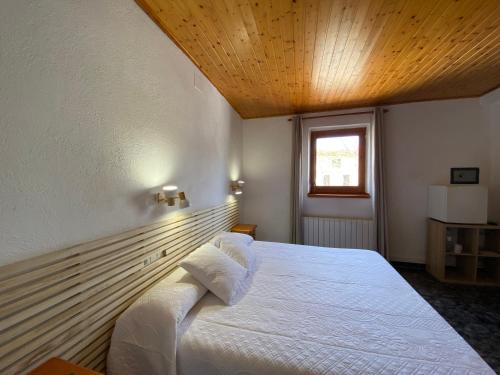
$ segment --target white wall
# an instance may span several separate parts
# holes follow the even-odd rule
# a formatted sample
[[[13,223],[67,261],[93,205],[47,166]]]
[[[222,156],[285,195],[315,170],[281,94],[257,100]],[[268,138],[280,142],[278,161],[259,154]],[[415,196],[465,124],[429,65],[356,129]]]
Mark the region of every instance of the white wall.
[[[387,107],[390,111],[385,114],[386,134],[385,144],[386,148],[390,256],[392,260],[425,263],[427,202],[427,189],[430,184],[449,184],[450,167],[480,167],[480,183],[488,186],[490,163],[488,145],[488,127],[482,120],[481,108],[478,99],[451,100],[404,104]]]
[[[287,121],[288,117],[270,117],[272,118],[243,120],[243,176],[246,182],[243,189],[242,202],[242,222],[247,223],[257,224],[257,239],[266,241],[289,242],[290,238],[291,171],[292,162],[291,153],[293,130],[292,122]]]
[[[257,239],[261,240],[281,242],[289,242],[290,236],[291,180],[293,123],[288,120],[290,116],[243,120],[243,173],[246,183],[244,188],[242,221],[246,223],[258,224]],[[355,217],[372,217],[372,207],[370,199],[331,198],[307,198],[308,187],[307,176],[305,174],[303,183],[304,187],[304,215]],[[354,116],[350,115],[324,119],[307,120],[304,124],[304,147],[308,148],[307,134],[311,129],[328,126],[343,126],[355,123],[366,125],[369,120],[369,116]],[[308,171],[308,152],[304,151],[303,170]],[[334,111],[327,114],[339,113]]]
[[[491,126],[485,121],[479,99],[450,100],[415,103],[390,106],[385,116],[386,126],[387,171],[390,251],[392,260],[424,263],[425,259],[427,187],[432,184],[448,184],[450,167],[481,167],[481,184],[489,185],[490,176],[500,175],[500,128],[498,111],[491,117],[497,133],[490,141]],[[292,126],[285,117],[250,120],[243,121],[244,173],[248,181],[255,180],[260,184],[245,187],[243,219],[248,222],[261,223],[260,232],[266,235],[261,239],[279,241],[289,238],[289,226],[288,215],[290,207],[289,193],[290,189],[290,176]],[[318,199],[317,207],[309,205],[306,213],[312,215],[367,216],[371,214],[369,200],[357,199]],[[280,191],[287,191],[286,199],[282,199]],[[494,199],[490,193],[490,212]],[[284,226],[284,218],[288,226]]]
[[[480,102],[482,107],[484,118],[489,127],[489,139],[490,161],[490,175],[489,198],[489,218],[495,222],[500,223],[500,88],[481,97]]]
[[[0,20],[0,264],[5,264],[156,221],[174,213],[173,209],[153,204],[152,195],[164,183],[174,183],[187,193],[193,211],[221,203],[228,197],[230,179],[237,179],[240,173],[241,119],[226,101],[185,56],[132,0],[41,1],[3,0]]]

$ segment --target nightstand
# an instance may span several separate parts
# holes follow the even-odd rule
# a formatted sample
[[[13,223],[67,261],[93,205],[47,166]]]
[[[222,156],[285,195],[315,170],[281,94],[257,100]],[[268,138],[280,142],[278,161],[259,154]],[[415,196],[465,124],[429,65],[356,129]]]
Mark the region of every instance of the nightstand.
[[[102,375],[104,374],[95,371],[83,368],[59,358],[51,358],[46,362],[36,369],[29,373],[29,375]]]
[[[231,232],[246,234],[252,236],[255,240],[257,225],[253,224],[238,224],[231,228]]]

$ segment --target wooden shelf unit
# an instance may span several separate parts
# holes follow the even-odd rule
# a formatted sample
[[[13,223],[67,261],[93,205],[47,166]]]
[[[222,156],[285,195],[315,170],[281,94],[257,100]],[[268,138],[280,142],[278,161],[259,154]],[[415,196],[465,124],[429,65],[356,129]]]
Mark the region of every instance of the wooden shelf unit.
[[[500,286],[500,226],[446,223],[433,219],[428,219],[426,270],[440,281],[444,282],[481,285]],[[454,254],[453,243],[460,243],[463,247],[462,253]],[[446,237],[452,237],[452,241],[448,241]]]

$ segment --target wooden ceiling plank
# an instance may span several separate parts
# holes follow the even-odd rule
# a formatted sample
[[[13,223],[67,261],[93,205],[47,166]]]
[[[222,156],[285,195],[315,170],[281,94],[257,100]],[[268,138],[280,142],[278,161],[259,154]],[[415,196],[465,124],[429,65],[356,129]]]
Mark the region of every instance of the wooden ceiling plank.
[[[295,74],[294,81],[295,86],[294,91],[295,94],[294,99],[294,107],[297,112],[299,112],[303,101],[304,83],[305,46],[305,36],[306,4],[306,0],[302,0],[297,2],[292,3],[293,7],[293,33]]]
[[[493,42],[496,48],[488,45],[476,50],[472,51],[468,58],[464,58],[461,64],[462,69],[456,68],[451,71],[446,75],[442,75],[438,78],[432,81],[431,87],[435,89],[437,88],[445,81],[447,87],[454,88],[465,85],[472,81],[477,85],[476,81],[482,73],[490,69],[494,72],[498,72],[497,77],[500,77],[500,63],[498,63],[500,55],[500,36],[497,36],[496,41]],[[480,95],[484,93],[485,89],[479,86],[476,92],[476,95]],[[495,66],[495,61],[497,62]]]
[[[388,78],[398,72],[398,67],[400,63],[406,60],[406,55],[416,47],[416,42],[419,34],[425,34],[425,29],[432,20],[424,16],[427,14],[441,14],[449,5],[447,0],[443,1],[426,0],[417,2],[417,7],[412,9],[410,13],[401,14],[402,23],[400,23],[400,28],[389,38],[389,42],[384,50],[379,55],[387,59],[387,62],[382,63],[383,69],[374,76],[375,82],[367,91],[370,95],[379,97],[384,95],[384,87],[387,83]],[[406,37],[399,37],[403,35]]]
[[[281,17],[283,16],[278,2],[271,0],[260,0],[260,4],[265,5],[265,10],[268,15],[269,26],[271,33],[271,39],[275,53],[274,55],[278,69],[281,84],[283,87],[283,93],[285,96],[287,105],[289,109],[293,108],[292,94],[292,90],[289,84],[288,72],[286,68],[286,63],[285,44],[281,30]]]
[[[313,56],[311,70],[311,75],[309,89],[304,102],[304,106],[309,106],[315,101],[315,94],[318,86],[319,78],[321,71],[323,56],[327,44],[329,24],[332,12],[336,4],[328,0],[320,0],[318,6],[318,14],[316,22],[316,26],[313,50]]]
[[[269,84],[268,87],[272,95],[272,99],[280,101],[279,109],[277,109],[275,113],[279,112],[290,106],[289,99],[288,88],[285,83],[281,78],[283,74],[281,63],[284,57],[280,48],[276,49],[276,44],[273,39],[274,25],[272,11],[272,4],[266,0],[259,0],[255,1],[248,1],[248,5],[258,28],[258,37],[265,46],[265,55],[273,69],[274,74],[272,80],[273,84]],[[262,110],[257,107],[251,109],[256,113]]]
[[[233,0],[225,1],[225,8],[228,13],[229,17],[225,17],[221,23],[223,29],[238,57],[242,65],[250,65],[251,69],[247,74],[252,74],[252,81],[257,82],[265,89],[255,93],[259,95],[258,101],[259,105],[277,109],[277,106],[272,89],[270,85],[271,80],[266,64],[261,64],[259,57],[257,55],[248,31],[243,20],[243,16],[250,19],[252,15],[242,15],[241,10]],[[216,7],[216,15],[222,12]],[[252,84],[254,88],[258,84]]]
[[[380,0],[374,8],[373,14],[364,27],[367,28],[365,32],[367,36],[362,47],[357,53],[352,61],[349,62],[347,71],[342,83],[337,92],[330,93],[327,102],[334,102],[333,96],[337,96],[337,102],[341,103],[349,99],[352,91],[359,87],[359,76],[371,68],[367,63],[374,48],[377,44],[386,24],[391,16],[396,12],[395,4],[391,1]]]
[[[348,1],[345,2],[339,15],[340,17],[338,21],[338,28],[336,33],[335,42],[331,49],[331,53],[326,55],[327,63],[327,67],[324,73],[324,75],[317,92],[316,100],[319,105],[323,106],[325,93],[329,91],[333,83],[332,76],[335,76],[336,70],[341,59],[345,52],[347,41],[355,20],[357,7],[360,1]]]
[[[279,91],[282,98],[282,103],[283,107],[288,109],[292,106],[291,97],[291,92],[286,78],[285,65],[285,55],[280,31],[279,10],[275,8],[272,0],[262,0],[259,2],[252,2],[249,0],[251,3],[254,15],[258,18],[262,18],[266,22],[267,38],[269,44],[272,51],[272,62],[276,67],[277,76],[273,86],[275,90]]]
[[[246,72],[252,68],[246,64],[242,64],[235,50],[225,34],[220,30],[214,30],[210,21],[202,15],[200,10],[210,6],[208,3],[201,4],[193,2],[186,2],[197,18],[196,28],[203,32],[198,36],[208,38],[208,43],[214,50],[218,49],[224,53],[217,54],[221,60],[230,61],[224,65],[232,68],[231,75],[235,78],[236,84],[236,92],[240,92],[242,103],[252,103],[252,105],[258,105],[262,97],[262,93],[260,95],[251,89],[256,78]],[[200,4],[204,8],[199,8]],[[249,81],[249,85],[244,83]]]
[[[477,74],[485,74],[484,72],[494,71],[498,72],[496,76],[500,75],[500,35],[497,35],[493,41],[489,45],[483,46],[473,51],[473,55],[469,57],[468,61],[462,61],[460,66],[456,68],[453,74],[457,74],[458,79],[465,78],[470,74],[476,73]],[[434,82],[439,82],[440,78]]]
[[[236,53],[242,63],[249,64],[252,69],[253,76],[258,80],[258,82],[267,85],[269,79],[266,65],[260,63],[259,58],[255,52],[256,49],[251,42],[249,31],[246,27],[243,18],[251,18],[251,15],[243,14],[234,0],[224,1],[226,17],[222,17],[222,21],[219,16],[211,21],[220,23],[224,32]],[[218,9],[217,4],[219,3],[214,1],[214,9]],[[221,14],[218,10],[216,13]]]
[[[411,0],[404,0],[399,2],[398,3],[397,12],[390,17],[387,25],[384,25],[384,29],[380,35],[380,37],[374,49],[376,52],[369,57],[367,64],[370,68],[361,78],[363,82],[364,91],[367,91],[378,84],[378,79],[384,72],[388,63],[387,61],[392,52],[392,51],[397,52],[397,48],[393,44],[393,39],[395,35],[406,35],[406,31],[404,30],[407,26],[406,20],[418,11],[422,5],[422,3]],[[401,37],[401,39],[405,39],[407,37]]]
[[[255,84],[258,76],[254,73],[252,64],[247,60],[242,63],[241,58],[233,44],[223,25],[216,20],[230,18],[229,15],[219,9],[213,9],[210,1],[184,0],[197,19],[197,27],[203,31],[206,38],[214,49],[219,48],[223,53],[219,55],[225,60],[230,62],[227,64],[234,68],[235,73],[238,77],[237,81],[240,86],[247,81],[251,86]]]
[[[463,38],[467,38],[471,35],[476,34],[472,39],[478,39],[474,42],[465,44],[457,43],[452,47],[447,47],[446,44],[438,47],[449,52],[441,58],[448,60],[444,62],[437,58],[430,59],[429,63],[423,66],[417,71],[411,71],[410,74],[416,75],[423,82],[438,81],[447,78],[454,70],[459,69],[461,65],[474,63],[469,57],[476,56],[474,46],[479,46],[483,45],[493,50],[495,46],[489,47],[485,41],[492,37],[498,38],[499,35],[495,28],[490,29],[482,25],[487,24],[491,21],[495,22],[499,25],[498,20],[500,15],[493,12],[487,18],[478,13],[476,19],[472,22],[477,23],[477,27],[469,29],[466,27],[462,27],[463,33]],[[456,33],[450,33],[449,36],[455,37]],[[407,75],[406,79],[411,79],[412,76]],[[483,31],[476,31],[483,28]]]
[[[479,94],[500,86],[500,54],[496,52],[500,47],[500,0],[229,0],[135,0],[146,12],[201,70],[242,117],[257,117],[416,100],[439,99]]]
[[[472,96],[480,95],[486,91],[478,82],[475,82],[475,72],[470,69],[476,63],[472,62],[473,63],[467,63],[462,70],[455,69],[455,71],[440,75],[434,80],[430,79],[422,82],[419,86],[414,86],[412,91],[419,91],[423,96],[430,95],[430,93],[435,92],[439,93],[439,88],[442,86],[441,91],[447,90],[454,87],[458,85],[460,86],[472,80],[477,88],[475,91],[467,90],[469,96],[474,95]],[[476,52],[477,54],[487,58],[486,54],[492,51],[491,47],[487,46]],[[492,61],[484,60],[485,67],[482,67],[482,71],[486,70],[495,62],[493,61],[499,57],[493,57]],[[474,59],[473,55],[470,59]]]
[[[286,82],[289,89],[289,98],[291,105],[291,109],[294,114],[296,112],[295,103],[295,58],[293,34],[293,7],[291,1],[282,1],[278,0],[276,1],[272,1],[273,9],[277,10],[279,15],[279,24],[284,56]]]
[[[369,25],[372,20],[368,10],[374,11],[374,5],[378,2],[375,0],[371,0],[362,2],[358,5],[353,23],[346,43],[346,47],[333,77],[331,86],[324,92],[323,103],[329,103],[332,101],[337,101],[341,99],[340,92],[345,85],[349,70],[357,61],[357,57],[363,49],[367,39],[369,38],[367,31],[367,25]]]
[[[370,38],[370,30],[374,23],[374,19],[371,15],[376,14],[382,2],[373,0],[361,3],[356,12],[355,21],[350,32],[346,49],[340,61],[332,82],[332,86],[329,90],[325,90],[323,101],[325,103],[329,103],[336,100],[341,100],[341,93],[350,78],[352,70],[355,66],[362,68],[358,63],[360,56]]]
[[[387,47],[390,43],[392,34],[404,24],[402,14],[414,12],[410,6],[415,3],[395,0],[393,1],[384,1],[384,5],[381,12],[375,16],[378,21],[379,30],[372,32],[374,38],[369,46],[367,50],[367,55],[363,57],[360,63],[368,69],[361,70],[351,76],[350,86],[354,88],[352,93],[342,98],[338,102],[339,105],[350,105],[360,99],[357,96],[361,90],[366,90],[374,84],[377,70],[378,69],[380,75],[382,72],[383,64],[377,61],[378,57]],[[375,51],[375,53],[370,52]]]
[[[349,42],[357,21],[357,12],[361,2],[352,1],[347,4],[343,11],[340,27],[337,37],[335,46],[325,79],[322,83],[322,86],[319,93],[319,101],[321,104],[325,104],[325,97],[334,85],[336,85],[335,77],[337,76],[340,64],[343,58],[350,54],[350,47]]]
[[[423,83],[418,86],[413,85],[409,87],[411,91],[419,91],[423,94],[434,92],[436,88],[439,89],[439,84],[444,84],[447,89],[453,86],[453,81],[460,79],[460,74],[464,72],[457,71],[455,72],[448,72],[447,74],[443,74],[439,76],[434,80],[430,79],[422,82]],[[475,96],[481,94],[484,90],[477,83],[474,84],[478,89],[474,91],[468,90],[468,92],[473,92]],[[467,77],[472,77],[474,73],[470,68],[474,65],[471,62],[467,67],[466,71],[467,73]],[[442,69],[446,69],[446,65],[442,65]],[[444,93],[444,88],[440,90]]]
[[[195,52],[191,54],[186,52],[189,58],[208,76],[215,77],[220,86],[225,80],[224,76],[218,74],[217,69],[214,70],[215,65],[210,60],[206,61],[201,58],[199,54]],[[150,16],[155,18],[155,20],[162,29],[170,36],[173,32],[166,24],[164,18],[173,4],[161,4],[155,3],[155,10],[156,14],[151,13]],[[186,46],[192,51],[199,51],[201,48],[202,54],[204,47],[198,43],[196,48],[192,47],[190,41],[186,40],[178,40],[172,37],[172,38],[176,44]],[[237,107],[238,103],[232,98],[234,96],[228,95],[230,104]],[[218,89],[222,92],[231,93],[232,90],[224,89],[219,86]],[[168,24],[170,25],[175,22],[169,21]],[[188,38],[192,36],[187,32]]]
[[[314,56],[315,58],[315,50],[320,7],[320,0],[306,0],[305,7],[304,38],[304,60],[303,77],[302,102],[298,112],[302,112],[306,104],[309,100],[312,91]]]
[[[286,65],[286,61],[284,47],[284,42],[283,42],[280,30],[279,8],[275,7],[273,0],[267,0],[266,5],[268,24],[270,32],[271,43],[274,51],[273,55],[274,59],[273,62],[277,65],[278,79],[278,84],[273,85],[277,91],[279,89],[284,97],[284,103],[290,112],[293,105],[292,98],[292,92],[288,82],[285,65]]]
[[[450,37],[456,34],[462,28],[457,24],[454,29],[448,25],[453,25],[457,12],[468,14],[471,10],[471,2],[468,3],[460,3],[466,7],[454,8],[449,6],[446,11],[442,11],[442,16],[436,19],[441,23],[436,22],[428,28],[434,32],[431,32],[432,38],[426,41],[421,38],[415,42],[415,46],[407,53],[405,61],[401,65],[397,72],[406,72],[408,78],[413,79],[416,75],[420,75],[425,66],[434,64],[436,60],[425,58],[431,54],[429,50],[436,49],[446,50],[451,52],[452,49],[446,47]],[[385,83],[388,87],[393,82],[398,82],[401,86],[401,80],[394,74],[386,79]],[[440,65],[444,64],[441,60],[436,62]],[[390,89],[384,90],[388,96]],[[439,30],[447,31],[444,33],[439,33]]]
[[[342,55],[345,38],[347,37],[353,22],[353,8],[355,4],[349,1],[338,1],[337,4],[338,7],[333,9],[333,11],[327,33],[332,35],[327,40],[321,63],[322,67],[320,73],[319,81],[317,85],[314,100],[319,106],[323,106],[322,99],[322,95],[328,84],[332,68],[340,58]]]
[[[469,8],[463,11],[462,14],[467,14],[468,22],[454,20],[455,25],[447,35],[438,48],[449,52],[443,57],[451,60],[455,58],[451,55],[461,57],[465,51],[473,49],[479,44],[485,42],[490,35],[498,35],[498,28],[500,24],[498,20],[500,16],[500,6],[487,8],[486,9],[484,3],[481,7]],[[440,60],[436,55],[432,58],[427,60],[427,65],[422,68],[434,67],[434,62]],[[466,39],[470,38],[467,43],[461,43]],[[475,2],[470,2],[472,6]],[[483,14],[484,10],[488,13]],[[496,22],[496,25],[491,24]]]
[[[206,71],[219,76],[220,87],[229,87],[233,89],[237,87],[238,83],[235,79],[238,73],[234,67],[229,62],[224,53],[215,49],[211,40],[207,38],[207,34],[196,24],[193,24],[192,17],[190,10],[183,4],[172,3],[173,8],[171,12],[162,11],[159,17],[165,23],[172,24],[184,29],[183,34],[186,38],[184,39],[178,39],[180,43],[187,44],[191,43],[191,50],[198,52],[195,56],[198,65],[202,71]],[[200,28],[202,31],[200,34]]]
[[[263,52],[257,57],[266,65],[266,69],[268,76],[268,80],[267,85],[271,87],[274,100],[278,112],[283,108],[284,95],[282,90],[276,88],[277,85],[279,88],[282,83],[275,61],[272,42],[268,28],[267,15],[260,12],[266,7],[259,6],[253,9],[248,0],[238,0],[237,4],[240,9],[242,19],[248,31],[248,34],[254,46],[254,53],[258,53],[259,50]]]

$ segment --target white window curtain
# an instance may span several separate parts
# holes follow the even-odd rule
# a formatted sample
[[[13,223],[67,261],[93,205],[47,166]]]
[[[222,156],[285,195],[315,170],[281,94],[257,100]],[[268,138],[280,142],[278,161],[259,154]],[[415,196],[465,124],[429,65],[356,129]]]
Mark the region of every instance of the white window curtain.
[[[302,148],[303,126],[302,116],[295,116],[293,119],[293,125],[294,129],[293,133],[292,150],[292,169],[291,220],[291,243],[298,244],[302,244],[302,210],[303,204],[302,171]]]
[[[381,255],[388,259],[389,255],[387,216],[387,193],[385,181],[385,161],[384,138],[385,129],[384,126],[384,110],[381,108],[376,108],[373,124],[373,142],[374,148],[373,152],[374,158],[374,201],[373,199],[375,217],[377,248]]]

